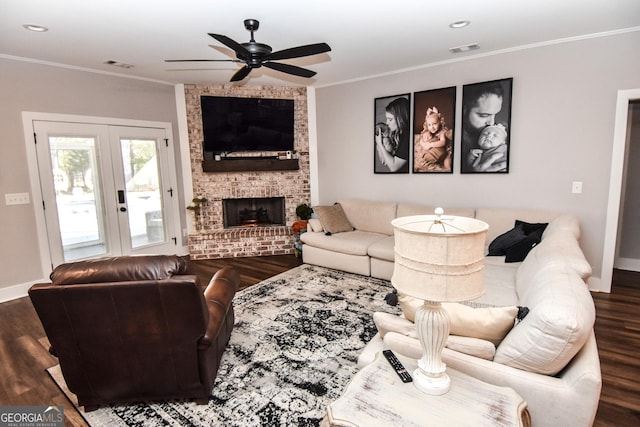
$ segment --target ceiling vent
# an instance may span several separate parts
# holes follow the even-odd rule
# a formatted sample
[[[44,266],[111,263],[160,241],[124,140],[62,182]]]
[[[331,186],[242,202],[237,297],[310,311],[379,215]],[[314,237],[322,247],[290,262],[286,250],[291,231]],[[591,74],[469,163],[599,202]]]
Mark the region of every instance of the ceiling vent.
[[[105,62],[105,64],[114,66],[127,69],[132,68],[135,66],[130,64],[129,64],[118,61],[113,60],[109,60]]]
[[[480,47],[477,43],[473,43],[473,44],[466,45],[452,48],[449,49],[450,52],[455,54],[458,53],[466,52],[479,49]]]

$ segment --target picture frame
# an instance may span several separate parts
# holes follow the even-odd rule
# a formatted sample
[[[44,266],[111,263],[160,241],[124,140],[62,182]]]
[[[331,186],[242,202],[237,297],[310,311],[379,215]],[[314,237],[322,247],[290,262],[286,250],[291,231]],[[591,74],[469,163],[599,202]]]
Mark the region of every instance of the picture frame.
[[[461,173],[509,173],[509,157],[511,145],[511,114],[513,78],[502,79],[464,85],[462,99],[462,135],[460,159],[460,167]]]
[[[374,135],[373,139],[374,173],[378,174],[399,173],[409,173],[411,128],[410,123],[410,111],[411,93],[375,98],[374,103]]]
[[[413,159],[412,166],[412,173],[453,173],[455,125],[456,97],[456,86],[445,88],[415,92],[413,96],[414,100],[414,110],[412,144]]]

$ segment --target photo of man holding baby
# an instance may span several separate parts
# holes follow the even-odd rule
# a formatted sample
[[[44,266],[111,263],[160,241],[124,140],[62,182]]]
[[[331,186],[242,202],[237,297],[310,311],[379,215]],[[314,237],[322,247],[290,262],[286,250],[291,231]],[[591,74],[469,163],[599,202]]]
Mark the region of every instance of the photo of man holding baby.
[[[509,167],[509,162],[511,115],[512,79],[513,78],[463,85],[462,137],[461,150],[461,173],[508,173]]]

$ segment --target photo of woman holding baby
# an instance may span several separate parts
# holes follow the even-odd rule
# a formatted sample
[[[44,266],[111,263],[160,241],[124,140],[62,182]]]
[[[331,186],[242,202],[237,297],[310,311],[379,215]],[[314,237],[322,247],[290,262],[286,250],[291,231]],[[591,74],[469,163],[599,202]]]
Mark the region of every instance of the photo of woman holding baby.
[[[511,112],[512,78],[505,79],[467,85],[463,86],[462,137],[461,173],[508,173],[509,163]]]
[[[374,104],[374,173],[409,173],[410,120],[410,94],[405,94],[381,98],[376,98]]]
[[[455,87],[418,92],[414,94],[413,154],[413,173],[453,173],[453,150],[456,91]]]

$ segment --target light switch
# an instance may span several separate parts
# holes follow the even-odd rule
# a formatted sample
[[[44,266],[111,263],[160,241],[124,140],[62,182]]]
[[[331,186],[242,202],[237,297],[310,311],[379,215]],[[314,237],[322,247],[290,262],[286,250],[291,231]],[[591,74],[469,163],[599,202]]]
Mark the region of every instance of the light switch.
[[[577,194],[583,193],[582,192],[582,182],[580,181],[574,181],[572,184],[572,193]]]
[[[5,194],[5,199],[6,205],[12,205],[29,204],[30,200],[29,193],[9,193]]]

